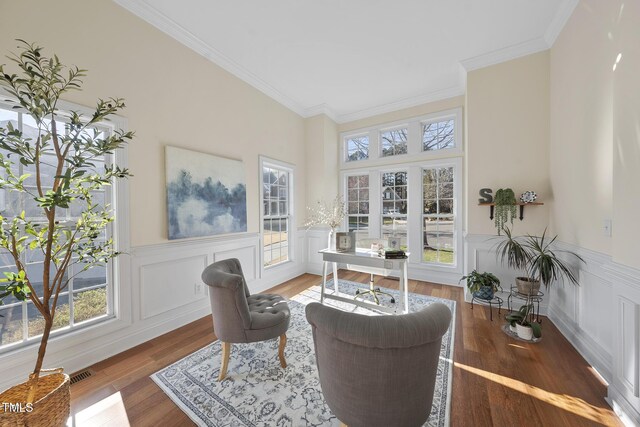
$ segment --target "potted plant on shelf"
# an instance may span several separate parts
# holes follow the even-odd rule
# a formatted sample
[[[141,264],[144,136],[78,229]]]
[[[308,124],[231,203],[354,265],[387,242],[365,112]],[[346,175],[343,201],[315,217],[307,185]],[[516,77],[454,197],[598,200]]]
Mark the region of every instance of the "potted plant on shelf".
[[[44,56],[41,47],[19,40],[21,52],[8,58],[17,65],[16,75],[0,64],[0,83],[15,109],[31,119],[35,131],[30,134],[24,133],[10,121],[0,131],[0,188],[12,194],[22,193],[33,206],[29,215],[22,210],[4,209],[0,216],[0,246],[8,255],[14,265],[12,271],[6,272],[0,282],[0,303],[8,296],[30,301],[43,318],[44,325],[34,369],[28,380],[0,394],[0,402],[28,405],[29,412],[10,412],[0,405],[0,425],[60,426],[66,424],[69,411],[69,377],[60,370],[52,375],[40,376],[48,341],[57,313],[64,311],[60,301],[72,277],[69,267],[75,264],[74,275],[106,263],[118,255],[113,240],[101,238],[102,232],[115,219],[109,205],[100,205],[94,199],[96,191],[130,175],[128,170],[115,165],[98,166],[97,160],[121,147],[133,137],[133,132],[116,131],[108,136],[98,126],[125,106],[122,99],[99,100],[94,111],[88,117],[75,112],[66,113],[59,110],[60,99],[67,91],[80,90],[85,70],[64,66],[55,55],[51,58]],[[42,270],[29,270],[25,261],[37,255],[43,258]],[[18,165],[31,173],[18,173]],[[71,217],[60,215],[67,210],[72,213]]]
[[[514,192],[511,188],[505,189],[497,189],[494,200],[494,223],[499,236],[505,225],[509,222],[513,225],[513,221],[516,216],[516,203],[517,203]]]
[[[494,298],[495,292],[501,291],[500,281],[496,276],[491,273],[486,272],[480,273],[474,270],[467,275],[462,277],[459,282],[466,280],[466,285],[469,291],[474,297],[486,300],[491,300]]]

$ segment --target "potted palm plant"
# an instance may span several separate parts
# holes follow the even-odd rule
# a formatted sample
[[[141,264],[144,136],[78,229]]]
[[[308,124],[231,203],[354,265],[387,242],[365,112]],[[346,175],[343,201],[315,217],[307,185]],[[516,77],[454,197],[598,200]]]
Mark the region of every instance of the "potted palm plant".
[[[69,411],[69,377],[61,372],[40,376],[48,342],[57,313],[64,311],[59,302],[73,276],[99,265],[104,265],[118,254],[113,241],[102,237],[102,233],[114,219],[112,209],[93,200],[98,190],[130,175],[128,170],[114,165],[98,166],[98,160],[120,148],[134,136],[132,132],[116,131],[110,134],[103,133],[99,125],[124,107],[123,99],[99,100],[92,114],[84,116],[76,112],[61,112],[59,105],[64,93],[80,89],[85,71],[76,67],[65,67],[56,56],[46,57],[39,46],[19,40],[21,51],[8,58],[16,65],[16,75],[0,64],[0,86],[15,109],[35,124],[35,136],[24,133],[10,121],[0,129],[0,188],[12,194],[22,194],[40,213],[26,215],[24,211],[3,210],[0,215],[0,248],[9,254],[14,266],[0,281],[0,304],[7,295],[31,302],[45,320],[34,369],[28,380],[0,394],[0,402],[8,402],[0,408],[0,425],[58,426],[66,424]],[[44,259],[41,271],[29,270],[24,260],[37,255]],[[31,408],[26,411],[10,412],[8,404]],[[18,165],[32,172],[20,175]],[[68,210],[73,213],[71,218],[61,215]],[[26,185],[27,179],[36,184]]]
[[[500,281],[496,276],[491,273],[486,272],[480,273],[474,270],[467,275],[462,277],[459,282],[466,280],[466,285],[469,291],[474,297],[486,300],[490,300],[494,298],[495,292],[501,291]]]
[[[504,228],[505,238],[496,245],[496,254],[499,261],[511,268],[518,270],[524,270],[526,275],[516,278],[517,292],[527,296],[526,302],[517,312],[511,313],[506,317],[513,327],[520,325],[523,335],[518,335],[525,339],[530,339],[532,333],[537,339],[540,335],[539,325],[528,321],[529,315],[533,309],[533,304],[530,299],[538,294],[541,283],[547,289],[554,281],[568,279],[572,284],[579,285],[578,279],[570,265],[558,255],[563,254],[584,263],[584,259],[572,251],[554,249],[553,245],[558,237],[548,238],[546,228],[541,236],[530,235],[514,237],[510,229],[506,227]],[[523,330],[531,327],[533,330]]]

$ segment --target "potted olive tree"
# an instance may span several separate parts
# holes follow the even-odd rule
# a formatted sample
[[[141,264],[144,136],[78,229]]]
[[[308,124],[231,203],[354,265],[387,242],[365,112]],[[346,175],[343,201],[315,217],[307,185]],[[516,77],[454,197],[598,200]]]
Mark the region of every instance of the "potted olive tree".
[[[548,288],[554,281],[568,279],[572,284],[579,285],[578,279],[571,267],[559,254],[564,255],[584,263],[584,259],[572,251],[555,249],[553,245],[558,237],[549,238],[544,230],[542,236],[536,236],[530,235],[514,237],[510,229],[506,227],[503,230],[506,237],[496,245],[496,255],[499,261],[511,268],[525,272],[525,276],[517,277],[516,282],[518,292],[528,297],[525,304],[521,307],[519,311],[511,314],[510,322],[519,324],[524,327],[530,326],[527,319],[533,308],[530,298],[537,295],[541,284]],[[530,331],[526,331],[527,336]]]
[[[65,290],[71,278],[67,273],[70,265],[78,263],[80,272],[105,264],[118,254],[113,241],[101,238],[102,231],[114,220],[112,209],[93,200],[96,191],[130,175],[127,169],[112,165],[97,167],[94,161],[119,149],[133,137],[133,133],[120,131],[106,134],[98,130],[100,124],[124,107],[123,99],[99,100],[93,113],[85,117],[76,112],[64,112],[59,109],[60,98],[69,91],[80,90],[85,70],[64,66],[56,56],[45,57],[41,47],[19,40],[19,52],[9,57],[15,67],[15,74],[0,64],[0,83],[7,102],[13,103],[15,109],[30,117],[37,128],[37,137],[26,136],[9,121],[4,128],[0,127],[0,188],[10,193],[17,192],[33,200],[41,213],[34,219],[23,211],[13,214],[3,212],[0,216],[0,247],[8,253],[14,264],[13,269],[0,280],[0,301],[10,295],[20,300],[29,300],[44,318],[44,328],[34,369],[29,380],[0,394],[0,401],[31,405],[31,412],[11,413],[0,407],[0,425],[65,425],[69,412],[69,378],[66,374],[40,375],[60,296]],[[42,273],[35,277],[27,269],[24,261],[30,253],[37,253],[44,259]],[[59,217],[62,210],[73,208],[77,212],[71,220]],[[18,164],[34,172],[30,174],[17,174]],[[36,184],[29,187],[24,184],[29,177]],[[46,168],[56,170],[52,175],[42,171]]]

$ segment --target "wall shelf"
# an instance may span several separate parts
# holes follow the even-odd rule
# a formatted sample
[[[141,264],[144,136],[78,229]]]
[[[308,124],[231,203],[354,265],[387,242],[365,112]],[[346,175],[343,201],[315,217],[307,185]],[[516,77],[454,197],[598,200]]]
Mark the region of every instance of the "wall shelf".
[[[537,206],[544,205],[544,203],[540,202],[533,202],[527,203],[519,202],[514,205],[519,206],[519,214],[520,212],[519,219],[522,221],[524,217],[523,215],[524,213],[524,206],[530,205]],[[494,209],[495,203],[480,203],[477,205],[482,206],[489,206],[490,208],[490,219],[493,220],[494,218]]]

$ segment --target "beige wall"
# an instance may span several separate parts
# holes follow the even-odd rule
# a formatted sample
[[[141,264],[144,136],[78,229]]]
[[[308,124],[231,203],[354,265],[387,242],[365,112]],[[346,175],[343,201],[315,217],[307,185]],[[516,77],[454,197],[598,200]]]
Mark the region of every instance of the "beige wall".
[[[164,242],[167,238],[164,162],[164,145],[171,145],[243,160],[246,173],[248,212],[248,232],[259,232],[259,217],[258,156],[263,155],[298,165],[296,204],[297,212],[305,212],[305,172],[304,121],[299,116],[131,14],[111,1],[22,1],[0,0],[0,52],[3,56],[16,48],[15,38],[22,38],[44,46],[48,54],[57,53],[66,64],[74,64],[89,70],[83,92],[69,94],[67,100],[90,107],[98,97],[124,97],[128,108],[122,113],[128,120],[129,128],[136,131],[135,141],[129,145],[129,165],[134,177],[130,178],[131,244],[135,246]],[[303,215],[298,215],[299,224],[303,221]]]
[[[549,223],[548,204],[551,199],[548,162],[549,144],[549,55],[547,51],[469,72],[467,78],[467,123],[466,148],[468,221],[466,230],[471,234],[497,234],[493,222],[489,217],[489,208],[478,206],[480,188],[491,188],[494,194],[498,188],[513,188],[517,199],[523,191],[532,190],[538,194],[538,201],[544,202],[545,206],[530,206],[525,208],[524,221],[514,220],[514,230],[516,234],[540,234]]]
[[[329,202],[338,195],[338,183],[339,169],[337,124],[324,114],[305,119],[306,164],[304,173],[307,177],[306,197],[309,207],[319,200]]]
[[[638,256],[638,242],[640,242],[640,223],[638,219],[640,212],[640,1],[624,2],[624,9],[616,1],[616,19],[613,34],[614,55],[608,57],[607,65],[611,66],[618,54],[622,55],[613,74],[613,227],[613,242],[612,255],[614,261],[640,269],[640,256]]]
[[[343,123],[338,125],[337,130],[339,133],[378,125],[402,120],[432,113],[460,107],[464,107],[464,97],[460,96],[407,108],[392,112],[369,117],[364,119]]]
[[[606,254],[611,254],[611,239],[603,233],[603,221],[612,218],[612,133],[613,125],[612,102],[613,65],[615,54],[610,38],[618,1],[581,1],[550,51],[551,97],[551,136],[550,173],[554,197],[551,206],[554,231],[559,234],[560,240]]]

